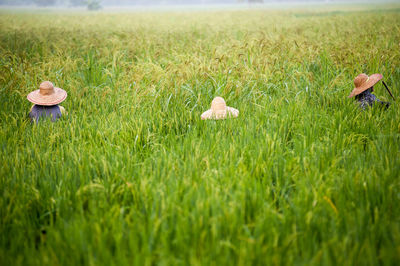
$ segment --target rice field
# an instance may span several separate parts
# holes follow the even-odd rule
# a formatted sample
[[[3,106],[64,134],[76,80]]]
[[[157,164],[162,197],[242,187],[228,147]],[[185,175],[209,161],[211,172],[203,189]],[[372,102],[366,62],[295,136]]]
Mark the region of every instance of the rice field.
[[[396,265],[400,260],[400,113],[398,106],[400,94],[400,4],[380,5],[336,5],[279,9],[175,10],[137,12],[127,11],[90,13],[81,11],[52,10],[0,10],[0,265]],[[69,114],[55,123],[48,121],[32,124],[27,117],[31,105],[25,97],[46,79],[69,92],[63,105]],[[397,99],[393,101],[380,82],[374,88],[379,99],[393,102],[387,111],[375,107],[362,112],[352,99],[347,98],[353,88],[353,79],[360,73],[381,73]],[[240,110],[239,118],[218,121],[202,121],[200,117],[216,96],[224,97],[228,105]]]

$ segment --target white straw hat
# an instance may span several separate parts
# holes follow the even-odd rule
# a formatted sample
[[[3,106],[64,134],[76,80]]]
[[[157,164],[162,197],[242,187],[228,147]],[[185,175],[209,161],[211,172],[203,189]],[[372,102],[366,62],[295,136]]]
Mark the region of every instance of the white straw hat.
[[[28,94],[27,97],[28,100],[33,103],[39,105],[49,106],[58,104],[62,102],[66,99],[67,95],[66,91],[60,88],[54,87],[54,85],[49,81],[45,81],[40,84],[40,86],[39,90],[36,90]]]
[[[208,110],[201,115],[202,120],[211,119],[220,120],[218,119],[233,118],[238,117],[239,113],[237,109],[227,106],[224,99],[221,97],[217,97],[215,98],[214,98],[211,104],[211,109]]]

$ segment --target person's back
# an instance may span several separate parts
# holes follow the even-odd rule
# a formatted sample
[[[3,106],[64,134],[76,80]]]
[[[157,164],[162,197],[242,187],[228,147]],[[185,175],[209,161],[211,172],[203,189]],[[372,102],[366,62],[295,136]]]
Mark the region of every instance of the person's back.
[[[40,89],[32,92],[28,94],[27,99],[34,104],[29,112],[29,116],[32,121],[36,122],[47,117],[52,119],[50,120],[54,122],[66,113],[64,107],[57,105],[66,99],[67,95],[66,91],[56,87],[54,87],[52,83],[48,81],[46,81],[40,84]]]
[[[367,90],[355,96],[355,99],[359,102],[360,106],[360,108],[364,110],[368,107],[372,106],[376,103],[382,104],[380,105],[387,108],[388,108],[390,104],[389,102],[384,102],[380,100],[373,94],[372,95],[373,89],[373,87],[372,87]]]
[[[30,117],[32,121],[37,122],[41,119],[45,119],[47,117],[51,118],[51,121],[55,122],[58,119],[64,114],[65,114],[65,109],[61,106],[57,105],[49,106],[37,105],[33,105],[30,111],[29,116]]]
[[[369,76],[363,73],[359,75],[354,79],[354,83],[355,87],[349,96],[350,98],[355,96],[355,100],[358,101],[360,108],[364,110],[368,107],[374,106],[376,102],[377,103],[384,107],[388,108],[390,104],[389,102],[383,102],[378,99],[372,92],[374,91],[374,86],[377,82],[381,80],[383,76],[380,74],[374,74],[369,77]]]

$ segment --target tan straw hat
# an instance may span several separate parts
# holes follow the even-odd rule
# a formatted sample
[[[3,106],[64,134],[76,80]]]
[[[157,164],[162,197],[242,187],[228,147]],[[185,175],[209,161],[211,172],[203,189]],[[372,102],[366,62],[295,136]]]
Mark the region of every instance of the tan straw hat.
[[[228,106],[226,106],[225,100],[221,97],[218,97],[214,98],[211,104],[211,109],[208,110],[201,115],[201,119],[203,120],[210,119],[217,119],[215,120],[223,119],[231,117],[234,118],[234,117],[238,117],[239,113],[240,112],[236,109]]]
[[[383,78],[384,77],[380,74],[373,74],[370,76],[367,75],[363,73],[364,74],[360,74],[354,79],[354,83],[355,87],[351,93],[348,97],[350,98],[359,94],[367,90],[373,86]]]
[[[67,95],[66,91],[60,88],[54,87],[54,85],[49,81],[45,81],[40,84],[40,86],[39,90],[36,90],[28,94],[27,97],[28,100],[33,103],[39,105],[49,106],[58,104],[62,102],[66,99]]]

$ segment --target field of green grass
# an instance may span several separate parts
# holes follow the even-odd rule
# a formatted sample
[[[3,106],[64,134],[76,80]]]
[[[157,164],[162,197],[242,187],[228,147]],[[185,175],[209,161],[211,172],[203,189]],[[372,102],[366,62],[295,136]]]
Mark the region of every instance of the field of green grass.
[[[394,265],[400,261],[400,112],[398,105],[400,94],[400,4],[375,6],[369,5],[287,9],[138,12],[102,12],[96,13],[40,10],[34,11],[0,10],[0,265],[352,265]],[[69,92],[63,105],[69,113],[55,124],[47,121],[32,125],[26,116],[31,105],[25,97],[46,79]],[[353,88],[353,78],[362,72],[383,74],[397,101],[391,100],[381,83],[375,85],[375,93],[381,100],[393,101],[388,111],[375,107],[361,113],[353,99],[347,98]],[[229,105],[240,110],[239,118],[223,121],[202,121],[200,117],[215,96],[223,96]]]

